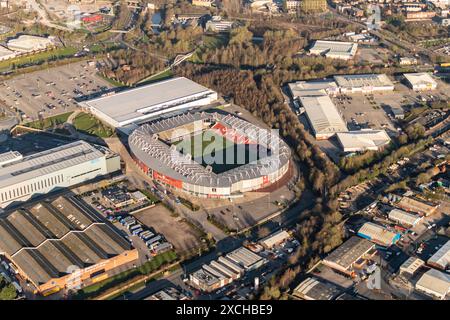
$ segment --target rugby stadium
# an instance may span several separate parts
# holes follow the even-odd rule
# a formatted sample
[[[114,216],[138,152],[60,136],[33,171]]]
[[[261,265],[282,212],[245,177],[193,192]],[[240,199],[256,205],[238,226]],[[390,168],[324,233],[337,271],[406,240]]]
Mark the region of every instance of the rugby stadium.
[[[140,126],[129,136],[128,141],[130,152],[133,158],[142,170],[150,177],[174,188],[198,197],[209,198],[227,198],[240,196],[244,193],[268,187],[288,173],[291,155],[290,149],[278,135],[270,130],[264,129],[229,113],[207,112],[196,113],[186,113],[168,118],[147,123]]]

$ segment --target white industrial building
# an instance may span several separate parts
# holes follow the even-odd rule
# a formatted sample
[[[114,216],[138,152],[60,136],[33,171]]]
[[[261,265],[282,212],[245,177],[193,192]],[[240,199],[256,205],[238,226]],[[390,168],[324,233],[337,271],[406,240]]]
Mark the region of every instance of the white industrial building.
[[[341,93],[369,93],[379,91],[394,91],[394,85],[391,81],[386,74],[357,74],[355,75],[339,75],[333,76],[338,86]]]
[[[114,127],[120,127],[150,119],[160,115],[172,112],[186,110],[209,104],[216,100],[218,96],[216,92],[198,84],[184,77],[179,77],[123,91],[110,95],[86,101],[80,103],[81,107],[88,109],[90,112],[103,121]]]
[[[400,266],[400,274],[406,274],[410,276],[412,276],[424,265],[424,261],[421,259],[417,257],[411,256]]]
[[[404,76],[406,79],[409,85],[412,89],[416,91],[429,90],[433,90],[437,88],[437,83],[429,73],[405,73]]]
[[[336,83],[332,80],[315,80],[311,81],[299,81],[292,83],[287,84],[293,99],[297,99],[302,96],[311,96],[332,95],[336,95],[338,92],[338,88]]]
[[[321,96],[305,96],[299,97],[299,100],[306,113],[309,122],[312,128],[314,135],[317,140],[325,139],[329,138],[338,132],[347,132],[348,130],[346,124],[339,113],[336,107],[328,95]]]
[[[0,61],[4,61],[5,60],[11,59],[17,56],[17,53],[5,47],[0,45]]]
[[[423,218],[424,217],[415,214],[409,213],[405,211],[397,209],[393,209],[389,212],[388,216],[390,220],[397,222],[404,226],[413,227],[419,223]]]
[[[415,286],[416,290],[427,293],[427,294],[442,300],[444,300],[446,296],[450,290],[450,275],[440,271],[433,269],[431,269],[424,274],[417,282]]]
[[[378,244],[385,246],[389,246],[394,244],[401,238],[401,234],[393,232],[388,230],[382,226],[371,222],[367,222],[358,230],[358,235],[371,241]]]
[[[308,277],[303,281],[294,289],[293,294],[294,297],[306,300],[332,300],[338,296],[342,292],[339,288],[333,284],[329,282],[325,282],[319,278],[313,277]]]
[[[11,50],[23,53],[28,53],[33,52],[42,51],[54,46],[53,38],[47,37],[49,38],[39,36],[27,35],[21,35],[16,38],[7,41],[7,47]]]
[[[230,32],[232,28],[233,29],[236,24],[234,21],[224,20],[219,16],[218,17],[214,17],[206,23],[206,30],[212,31],[215,32]]]
[[[279,230],[279,231],[272,234],[260,240],[260,244],[266,248],[266,249],[270,249],[277,245],[278,245],[284,242],[290,238],[291,238],[290,234],[285,230]]]
[[[434,267],[439,269],[446,270],[450,264],[450,240],[448,240],[439,250],[428,259],[427,264]]]
[[[42,195],[61,188],[67,188],[92,179],[96,177],[112,173],[116,171],[120,170],[120,157],[106,148],[98,146],[93,146],[83,141],[76,141],[62,146],[27,156],[22,157],[18,154],[0,155],[0,159],[10,159],[0,163],[0,208],[4,208],[13,203],[25,201],[36,195]]]
[[[367,130],[363,129],[363,130],[345,132],[341,132],[336,134],[338,141],[341,147],[344,152],[360,152],[368,150],[377,151],[387,145],[391,140],[385,130]]]
[[[358,45],[357,43],[335,41],[317,40],[313,45],[310,50],[309,49],[310,54],[319,55],[323,55],[328,58],[347,60],[352,59],[355,55],[357,51]]]

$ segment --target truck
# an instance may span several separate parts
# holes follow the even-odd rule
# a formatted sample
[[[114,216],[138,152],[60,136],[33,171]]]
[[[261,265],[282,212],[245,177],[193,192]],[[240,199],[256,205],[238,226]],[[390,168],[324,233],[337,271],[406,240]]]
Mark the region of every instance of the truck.
[[[148,248],[152,243],[154,243],[162,239],[162,236],[160,235],[158,235],[150,239],[145,242]]]
[[[134,232],[133,231],[140,228],[141,229],[142,229],[142,225],[138,224],[134,224],[134,225],[129,226],[129,228],[128,228],[130,232]]]
[[[142,227],[140,227],[138,228],[133,230],[132,233],[134,235],[139,235],[142,231],[143,233],[143,231]]]

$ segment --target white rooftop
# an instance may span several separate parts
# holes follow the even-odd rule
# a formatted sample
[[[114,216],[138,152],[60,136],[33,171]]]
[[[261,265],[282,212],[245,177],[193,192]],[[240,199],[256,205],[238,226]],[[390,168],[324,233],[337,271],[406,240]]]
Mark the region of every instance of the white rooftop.
[[[5,47],[0,45],[0,60],[4,60],[12,58],[16,56],[16,53],[9,49]]]
[[[41,50],[45,49],[50,46],[53,45],[53,41],[49,38],[31,35],[20,35],[19,37],[9,40],[7,43],[8,48],[12,50],[25,52],[30,51],[37,50]]]
[[[178,105],[189,102],[194,99],[193,95],[197,99],[215,92],[184,77],[179,77],[123,91],[107,96],[94,99],[80,103],[83,105],[92,108],[119,123],[125,122],[135,119],[139,120],[145,118],[148,114],[163,110],[173,105]]]
[[[437,83],[432,77],[429,73],[423,73],[405,73],[404,76],[413,87],[420,86],[428,86],[428,85],[432,86],[436,86],[438,84]]]
[[[328,95],[324,96],[307,96],[299,97],[300,102],[305,109],[306,113],[316,135],[319,134],[326,134],[340,132],[347,132],[348,130],[346,124],[339,113],[336,107]]]
[[[351,151],[377,150],[381,147],[389,143],[391,139],[388,135],[385,130],[360,130],[358,131],[353,131],[337,133],[337,137],[344,149],[344,151],[348,149],[352,149]]]
[[[298,81],[294,83],[289,83],[288,86],[294,99],[302,96],[315,96],[326,95],[330,92],[337,91],[337,86],[334,80],[316,80],[312,81]]]
[[[354,75],[339,75],[333,76],[338,86],[344,88],[352,88],[375,87],[393,87],[394,85],[391,81],[386,74],[358,74]]]
[[[440,266],[442,269],[446,269],[447,267],[450,263],[450,240],[449,240],[432,256],[431,256],[427,262],[428,264],[432,264]]]
[[[310,52],[314,54],[324,54],[332,56],[341,56],[344,58],[348,58],[354,56],[358,47],[357,43],[350,42],[332,41],[321,40],[317,40],[311,48]]]
[[[444,297],[450,290],[450,275],[440,271],[434,269],[430,269],[418,280],[416,284],[416,288],[421,289],[426,289],[427,291],[431,291],[442,297]]]

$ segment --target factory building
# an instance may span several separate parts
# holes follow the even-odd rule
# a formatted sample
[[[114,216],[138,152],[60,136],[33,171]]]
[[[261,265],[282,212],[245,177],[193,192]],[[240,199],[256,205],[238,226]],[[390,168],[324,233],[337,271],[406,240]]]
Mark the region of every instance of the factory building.
[[[0,220],[0,254],[5,256],[17,269],[19,274],[34,285],[36,292],[45,296],[64,289],[72,289],[77,290],[108,278],[127,268],[131,268],[138,259],[138,252],[109,224],[104,222],[100,216],[75,197],[60,197],[38,203],[30,207],[26,207],[4,215]]]
[[[221,17],[213,17],[213,19],[208,21],[206,24],[206,30],[214,32],[230,32],[236,25],[235,21],[222,20]]]
[[[345,94],[350,93],[369,93],[381,91],[394,91],[394,85],[391,81],[386,74],[358,74],[356,75],[339,75],[333,76],[339,88],[340,92]]]
[[[0,155],[0,159],[4,159],[0,164],[0,208],[4,208],[14,203],[23,202],[37,195],[46,194],[57,189],[66,188],[91,180],[97,177],[113,173],[120,170],[120,157],[106,148],[98,146],[93,146],[83,141],[77,141],[45,151],[22,157],[18,152],[9,153]]]
[[[446,271],[448,268],[450,264],[450,240],[448,240],[441,248],[428,259],[427,264],[435,268],[440,269]]]
[[[292,83],[287,84],[293,99],[297,99],[303,96],[315,96],[332,95],[336,95],[338,92],[338,88],[336,82],[332,80],[316,80],[312,81],[299,81]]]
[[[450,275],[440,271],[434,269],[430,269],[424,274],[422,276],[417,282],[415,286],[416,290],[423,292],[431,296],[441,300],[444,300],[447,295],[450,291]]]
[[[354,236],[348,240],[336,249],[323,260],[324,264],[338,271],[351,276],[355,276],[354,268],[356,267],[359,268],[365,264],[366,260],[374,257],[376,253],[375,244],[365,239]]]
[[[418,91],[429,90],[433,90],[437,88],[437,83],[429,73],[405,73],[404,76],[408,84],[413,90]]]
[[[389,213],[388,215],[389,219],[398,223],[404,226],[410,227],[414,227],[416,225],[421,221],[423,217],[403,211],[403,210],[396,209],[392,209]]]
[[[292,237],[290,235],[287,231],[283,230],[279,230],[279,231],[268,236],[259,241],[261,242],[260,243],[264,248],[269,249],[273,248],[273,247],[281,244]]]
[[[367,150],[378,151],[390,143],[391,140],[385,130],[367,130],[363,129],[358,131],[340,132],[336,134],[339,144],[344,152],[362,152]]]
[[[328,139],[338,132],[348,132],[347,126],[336,107],[328,95],[324,95],[322,96],[303,96],[299,97],[299,100],[306,113],[307,118],[310,124],[315,137],[318,140]]]
[[[97,117],[111,126],[116,128],[139,122],[160,116],[164,114],[183,111],[197,107],[209,104],[218,99],[217,93],[186,78],[181,77],[171,79],[127,90],[110,95],[81,102],[79,105],[89,111]]]
[[[199,289],[206,292],[211,292],[227,285],[240,278],[245,272],[257,269],[266,263],[267,260],[245,248],[241,247],[224,256],[220,257],[216,260],[202,266],[202,268],[194,272],[189,275],[190,284]]]
[[[357,43],[347,42],[331,41],[321,40],[317,40],[309,50],[310,54],[317,55],[322,55],[328,58],[347,60],[352,59],[355,55],[357,51],[358,45]]]
[[[400,233],[396,233],[388,230],[382,226],[371,222],[367,222],[358,230],[358,236],[365,238],[377,244],[388,247],[396,243],[400,239],[401,235]]]
[[[402,197],[400,201],[395,204],[398,207],[406,211],[410,212],[414,212],[424,216],[428,216],[434,214],[439,206],[440,205],[428,204],[409,197]]]
[[[29,53],[43,51],[55,46],[52,38],[48,38],[44,37],[29,35],[21,35],[16,38],[9,40],[6,44],[8,49],[21,53]]]
[[[293,294],[294,297],[299,299],[306,300],[333,300],[342,292],[339,288],[333,284],[314,277],[309,277],[303,281],[294,289]]]
[[[414,276],[417,272],[424,264],[425,262],[421,259],[417,257],[411,256],[401,265],[399,270],[402,275]]]

